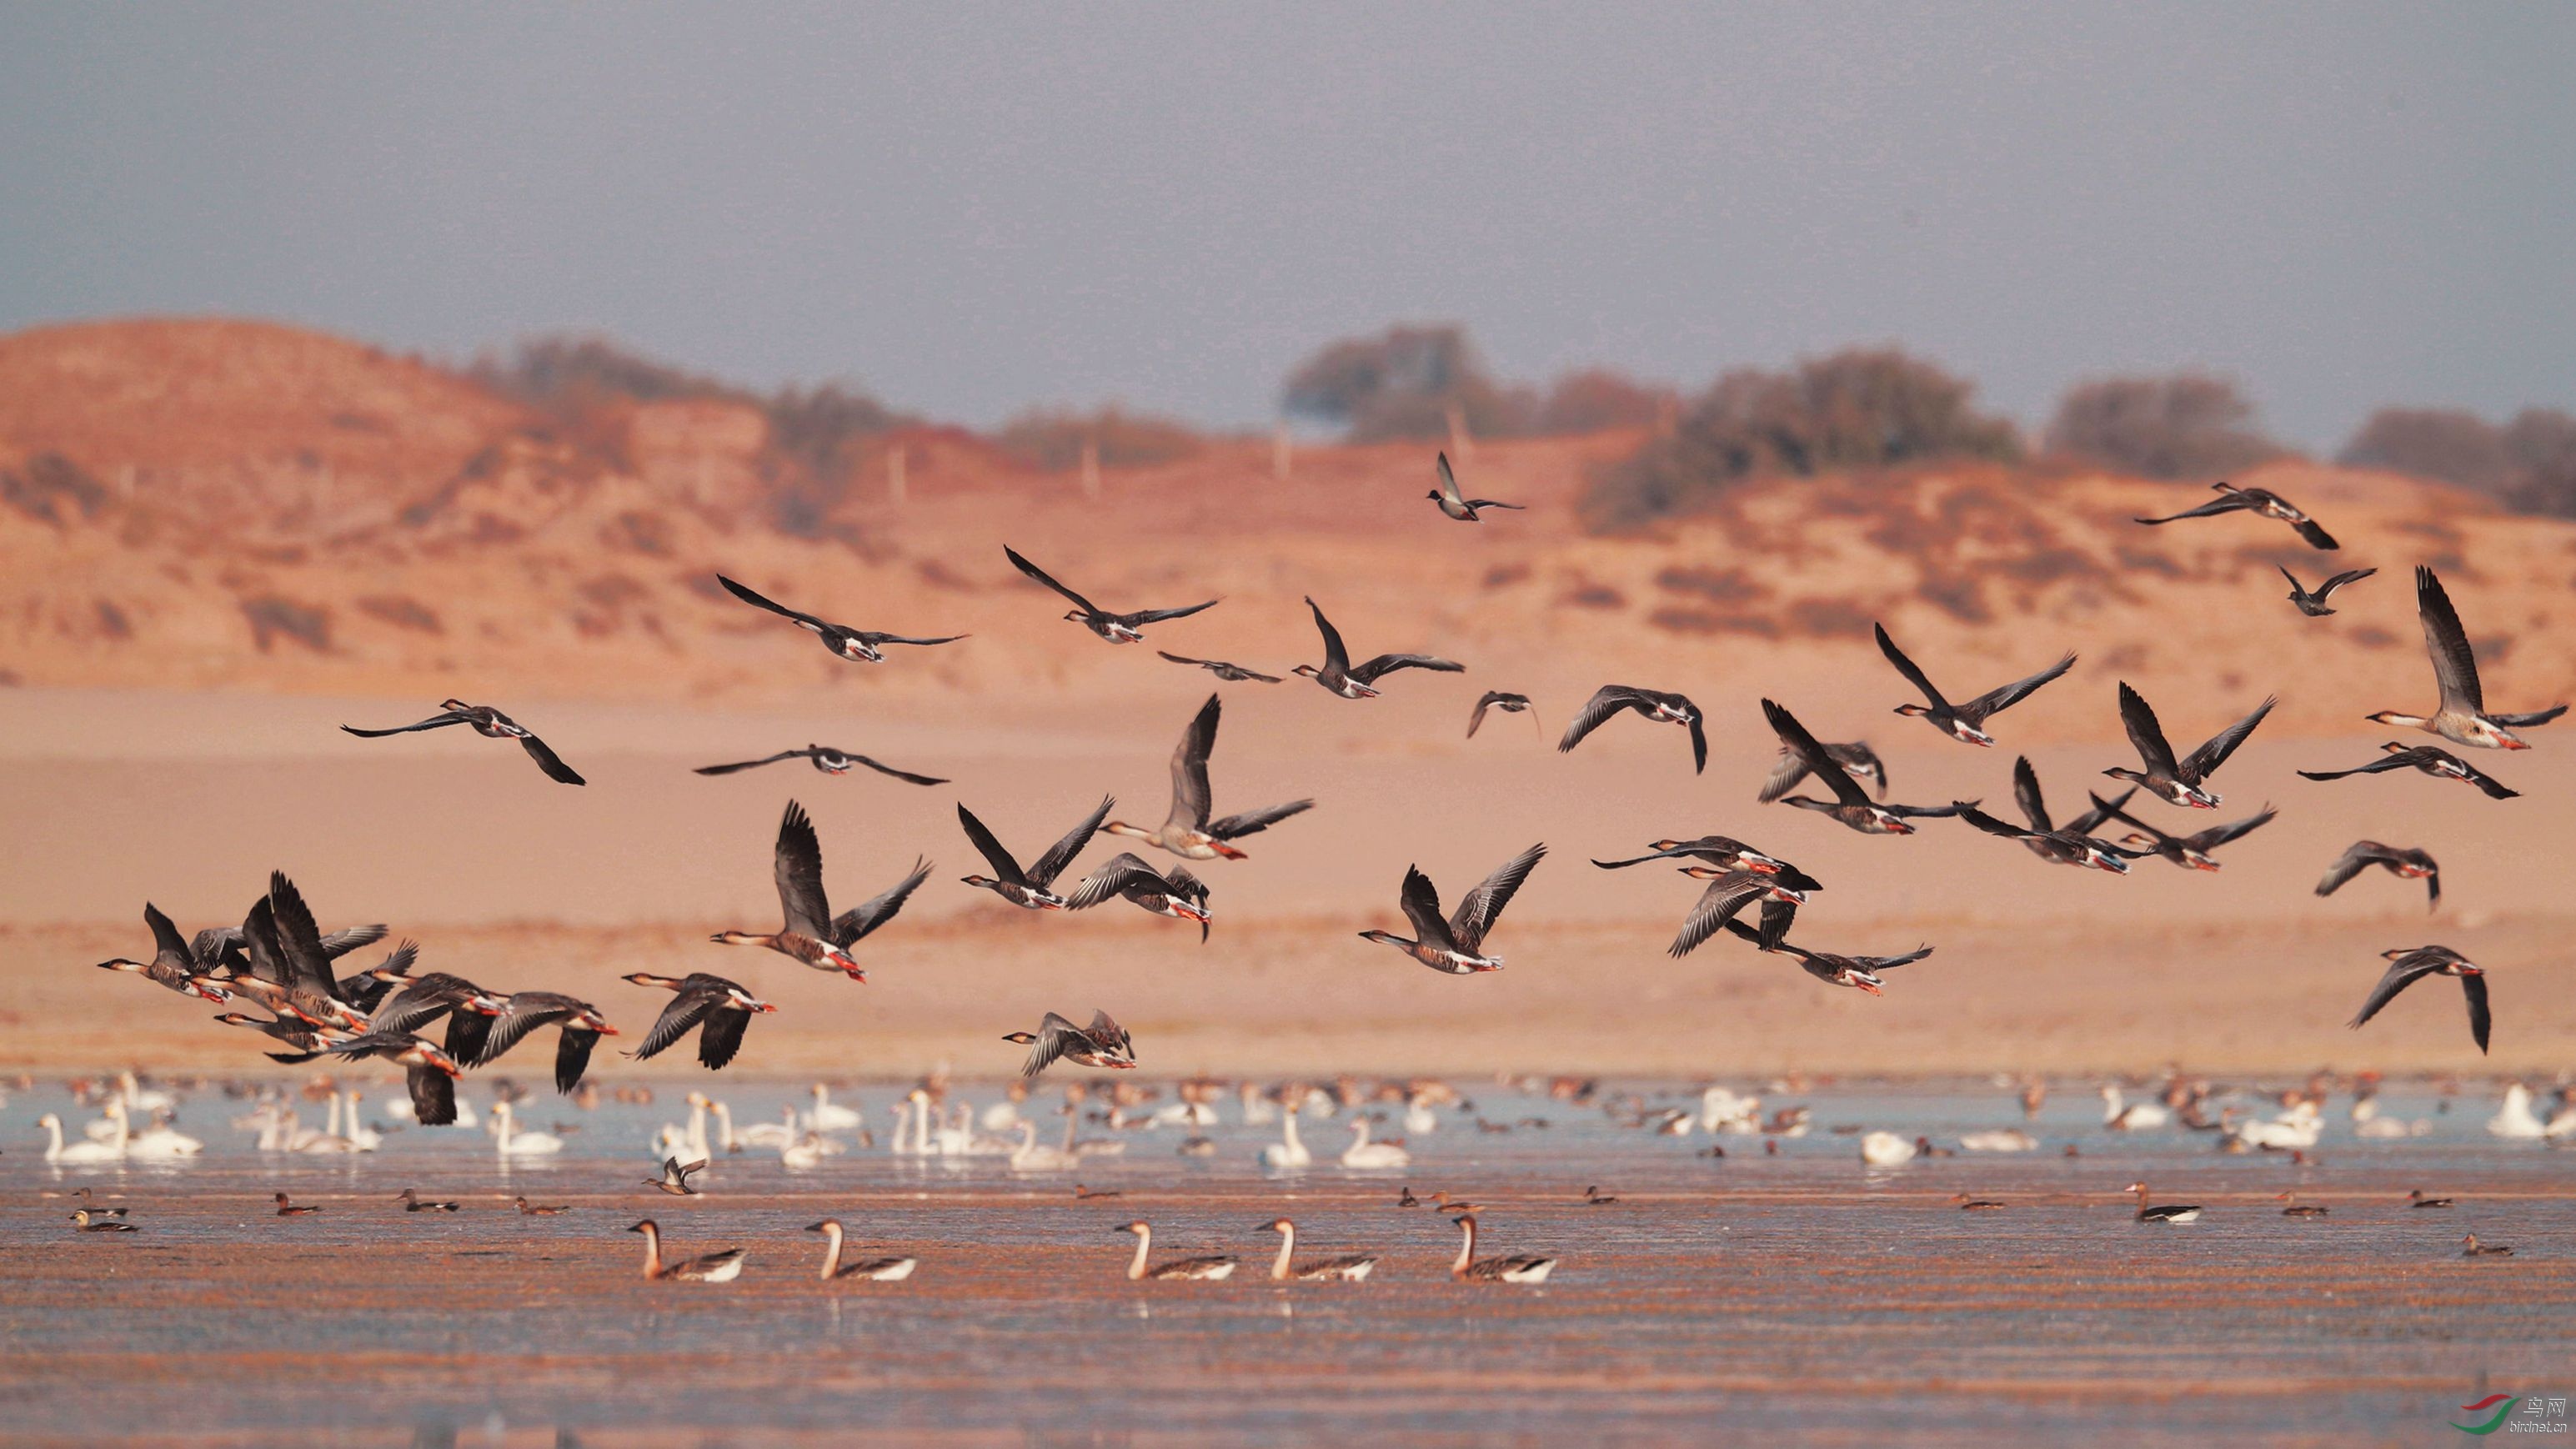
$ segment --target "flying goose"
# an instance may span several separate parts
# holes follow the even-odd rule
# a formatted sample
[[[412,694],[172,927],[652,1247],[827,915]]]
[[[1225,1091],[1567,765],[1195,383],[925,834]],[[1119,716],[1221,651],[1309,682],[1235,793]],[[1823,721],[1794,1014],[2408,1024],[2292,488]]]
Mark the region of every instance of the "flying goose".
[[[1409,667],[1442,672],[1463,672],[1465,666],[1436,656],[1394,653],[1381,654],[1354,668],[1340,634],[1309,595],[1306,599],[1324,644],[1326,659],[1322,667],[1300,664],[1291,672],[1311,679],[1342,698],[1356,700],[1377,697],[1383,692],[1373,687],[1377,680],[1389,673]]]
[[[1067,910],[1080,911],[1120,897],[1150,912],[1200,924],[1203,942],[1207,939],[1212,918],[1207,904],[1208,888],[1183,866],[1175,865],[1166,877],[1134,854],[1122,852],[1095,869],[1065,897]]]
[[[1688,698],[1679,694],[1614,684],[1601,687],[1571,722],[1558,744],[1559,752],[1569,752],[1590,733],[1621,711],[1633,711],[1647,720],[1680,724],[1688,729],[1693,750],[1696,773],[1704,771],[1707,749],[1702,713]]]
[[[2401,878],[2421,878],[2427,882],[2428,910],[2438,905],[2441,891],[2439,868],[2434,858],[2423,849],[2394,847],[2370,840],[2360,840],[2351,845],[2331,866],[2315,887],[2315,895],[2328,897],[2366,868],[2376,865]]]
[[[2185,519],[2212,516],[2234,511],[2253,511],[2261,516],[2291,525],[2301,538],[2318,550],[2333,551],[2340,547],[2335,539],[2305,513],[2277,494],[2266,489],[2239,487],[2223,480],[2212,485],[2223,496],[2196,508],[2161,518],[2135,518],[2135,522],[2148,525],[2160,525]]]
[[[1116,644],[1142,642],[1141,626],[1189,616],[1214,606],[1219,599],[1179,608],[1142,610],[1124,614],[1107,613],[1053,578],[1006,545],[1005,553],[1015,567],[1024,575],[1058,593],[1078,607],[1063,616],[1066,620],[1079,623],[1106,641]]]
[[[2448,976],[2460,979],[2466,1001],[2472,1035],[2483,1055],[2488,1049],[2492,1018],[2483,969],[2447,946],[2430,945],[2409,949],[2393,949],[2380,954],[2392,963],[2372,989],[2357,1015],[2347,1025],[2357,1030],[2414,981],[2433,976]]]
[[[918,858],[912,872],[885,891],[837,917],[832,915],[823,883],[820,844],[810,817],[800,803],[791,800],[785,808],[773,853],[773,873],[784,916],[783,928],[773,933],[719,932],[710,937],[715,944],[763,946],[818,970],[838,970],[854,981],[865,982],[865,972],[848,953],[848,948],[892,919],[933,870],[930,862]]]
[[[2487,713],[2474,653],[2457,613],[2437,575],[2427,566],[2416,568],[2419,617],[2436,678],[2440,702],[2433,716],[2422,717],[2384,710],[2365,717],[2390,726],[2417,728],[2464,746],[2487,749],[2523,749],[2529,746],[2512,731],[2544,724],[2566,712],[2566,703],[2545,710],[2518,714]]]
[[[2267,698],[2261,705],[2177,761],[2150,704],[2124,680],[2117,686],[2120,709],[2129,739],[2141,757],[2145,771],[2116,767],[2103,770],[2104,775],[2135,783],[2169,803],[2192,808],[2215,809],[2223,797],[2205,788],[2205,783],[2274,708],[2278,698]]]
[[[708,1069],[723,1069],[739,1051],[751,1014],[776,1012],[775,1005],[757,999],[738,983],[707,973],[693,973],[682,979],[637,972],[622,977],[632,984],[659,987],[677,993],[630,1056],[635,1060],[646,1060],[673,1045],[694,1028],[700,1031],[700,1061]]]
[[[1729,837],[1711,835],[1689,840],[1660,840],[1650,844],[1648,855],[1617,861],[1593,860],[1595,866],[1605,869],[1617,869],[1653,861],[1681,858],[1698,859],[1723,871],[1746,870],[1774,874],[1792,869],[1787,863]]]
[[[2320,781],[2411,768],[2434,777],[2458,780],[2475,786],[2494,800],[2517,798],[2520,793],[2483,773],[2448,751],[2432,745],[2407,746],[2395,741],[2383,743],[2383,757],[2366,765],[2338,771],[2297,771],[2302,777]]]
[[[1360,932],[1360,938],[1396,947],[1424,965],[1452,975],[1500,970],[1503,958],[1482,953],[1484,939],[1507,904],[1545,854],[1547,846],[1538,843],[1511,858],[1462,898],[1454,914],[1444,922],[1435,884],[1415,866],[1409,866],[1401,891],[1401,906],[1418,936],[1410,940],[1378,929]]]
[[[522,991],[505,998],[502,1011],[491,1022],[483,1048],[471,1064],[480,1067],[498,1059],[533,1032],[547,1025],[561,1026],[553,1076],[559,1093],[568,1095],[578,1087],[600,1036],[620,1034],[596,1007],[569,995],[543,991]]]
[[[1115,800],[1106,795],[1092,813],[1058,841],[1025,870],[961,801],[956,811],[968,837],[996,873],[995,877],[968,874],[961,882],[991,892],[1024,909],[1059,910],[1067,908],[1064,899],[1052,891],[1051,886],[1101,827]]]
[[[1096,1009],[1090,1024],[1084,1028],[1051,1011],[1044,1015],[1039,1031],[1007,1033],[1002,1040],[1032,1047],[1022,1067],[1022,1080],[1033,1079],[1058,1059],[1103,1069],[1130,1070],[1137,1066],[1130,1034],[1104,1011]]]
[[[1773,700],[1762,700],[1763,714],[1786,748],[1802,760],[1810,772],[1836,797],[1831,803],[1799,795],[1784,795],[1777,802],[1823,813],[1860,833],[1900,835],[1915,833],[1908,819],[1958,814],[1958,804],[1944,807],[1921,807],[1873,802],[1848,773],[1792,714]]]
[[[759,759],[695,768],[693,772],[705,776],[721,776],[794,759],[807,759],[819,772],[835,776],[846,774],[856,765],[920,786],[933,786],[950,783],[947,779],[921,775],[898,769],[864,755],[809,743],[804,749],[784,751]]]
[[[1530,713],[1534,726],[1540,728],[1543,738],[1543,729],[1528,697],[1518,693],[1502,691],[1488,691],[1480,697],[1471,715],[1467,738],[1474,738],[1489,708],[1508,713]]]
[[[494,708],[451,699],[442,702],[442,713],[415,724],[384,729],[364,729],[343,725],[341,729],[357,737],[374,738],[465,724],[487,738],[517,740],[545,774],[558,782],[579,786],[587,782],[548,747],[539,737]]]
[[[921,638],[852,629],[782,605],[719,573],[718,583],[740,600],[786,618],[815,634],[827,649],[842,659],[871,663],[884,662],[880,646],[888,643],[917,646],[937,646],[971,637],[967,635]]]
[[[1449,519],[1479,523],[1478,510],[1492,508],[1522,510],[1524,505],[1481,499],[1470,500],[1463,497],[1449,461],[1444,451],[1437,455],[1436,470],[1438,485],[1426,495]]]
[[[2214,872],[2222,868],[2209,852],[2244,836],[2274,820],[2278,812],[2268,805],[2257,815],[2211,827],[2187,836],[2175,836],[2127,812],[2120,806],[2095,795],[2090,798],[2103,818],[2116,818],[2136,829],[2120,843],[2128,847],[2144,850],[2185,868]]]
[[[1313,806],[1309,799],[1239,813],[1211,821],[1212,796],[1207,767],[1220,720],[1222,698],[1212,693],[1185,731],[1171,758],[1172,802],[1165,822],[1153,831],[1119,821],[1105,821],[1098,829],[1114,835],[1143,840],[1186,859],[1246,859],[1245,853],[1232,847],[1230,841],[1255,833]]]
[[[1886,765],[1865,740],[1849,743],[1822,743],[1825,756],[1857,780],[1868,780],[1878,798],[1883,800],[1890,783]],[[1784,746],[1757,797],[1757,803],[1774,803],[1802,783],[1812,772],[1803,755],[1797,750]]]
[[[229,1001],[232,995],[207,973],[211,963],[202,961],[169,917],[148,901],[143,915],[155,938],[156,954],[149,963],[120,958],[98,963],[100,969],[142,974],[150,980],[171,990],[217,1004]]]
[[[1243,666],[1225,661],[1197,659],[1157,650],[1159,657],[1174,663],[1206,669],[1220,679],[1229,682],[1283,682],[1282,677],[1262,674]]]
[[[464,1068],[442,1049],[416,1036],[395,1032],[371,1032],[326,1047],[329,1052],[343,1057],[380,1059],[406,1068],[406,1079],[418,1124],[425,1126],[450,1126],[457,1120],[454,1081]]]
[[[1995,742],[1982,728],[1983,722],[2066,673],[2077,660],[2072,651],[2051,667],[1957,705],[1950,704],[1919,667],[1898,648],[1882,625],[1873,625],[1881,653],[1920,692],[1928,703],[1899,705],[1894,713],[1923,718],[1962,742],[1990,748]]]
[[[2336,573],[2322,581],[2312,593],[2285,566],[2279,570],[2291,586],[2291,592],[2287,597],[2303,615],[2310,617],[2324,617],[2338,612],[2327,603],[2331,596],[2340,589],[2372,576],[2377,572],[2377,568],[2367,568]]]
[[[1829,984],[1857,989],[1872,995],[1882,995],[1883,978],[1879,973],[1926,958],[1935,949],[1927,945],[1899,956],[1851,956],[1812,951],[1783,940],[1772,943],[1766,942],[1763,934],[1737,921],[1726,922],[1728,932],[1756,945],[1762,950],[1785,952],[1793,956],[1807,973]]]
[[[1747,938],[1774,944],[1782,938],[1810,891],[1821,888],[1821,883],[1794,868],[1772,873],[1743,868],[1725,869],[1696,865],[1681,868],[1679,874],[1711,882],[1692,908],[1667,952],[1676,959],[1687,955],[1722,928],[1736,927],[1735,915],[1756,901],[1762,902],[1761,930]]]

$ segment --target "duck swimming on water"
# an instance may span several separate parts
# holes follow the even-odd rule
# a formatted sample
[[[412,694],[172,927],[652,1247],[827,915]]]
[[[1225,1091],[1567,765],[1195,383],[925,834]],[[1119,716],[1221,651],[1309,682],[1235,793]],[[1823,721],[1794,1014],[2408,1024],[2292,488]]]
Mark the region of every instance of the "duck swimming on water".
[[[376,730],[340,726],[345,732],[367,739],[465,724],[487,738],[517,740],[544,773],[553,780],[574,786],[587,783],[537,736],[492,706],[472,705],[452,698],[442,703],[442,713],[415,724]]]
[[[842,658],[857,662],[880,663],[884,657],[879,646],[890,643],[914,646],[937,646],[971,637],[966,635],[922,638],[851,629],[777,603],[720,573],[717,581],[735,597],[754,606],[789,619],[815,634],[829,651]]]
[[[1509,860],[1463,897],[1452,917],[1442,920],[1436,886],[1416,867],[1408,867],[1399,901],[1417,936],[1411,940],[1380,930],[1362,931],[1360,938],[1396,947],[1427,967],[1451,974],[1470,974],[1502,969],[1503,958],[1483,953],[1483,941],[1504,908],[1546,852],[1544,843],[1532,846]]]
[[[1141,626],[1190,616],[1214,606],[1219,600],[1211,600],[1186,607],[1142,610],[1119,615],[1102,610],[1037,567],[1006,545],[1005,555],[1022,574],[1063,596],[1077,607],[1063,616],[1068,621],[1079,623],[1104,640],[1116,644],[1142,642]]]
[[[1956,705],[1950,704],[1919,667],[1900,650],[1881,625],[1874,625],[1876,639],[1883,656],[1922,694],[1927,703],[1899,705],[1894,713],[1923,718],[1961,742],[1990,748],[1995,740],[1981,728],[1987,718],[2021,701],[2041,687],[2068,672],[2078,657],[2070,651],[2054,666]]]
[[[2566,712],[2566,703],[2541,711],[2514,714],[2486,712],[2474,651],[2446,591],[2432,568],[2419,566],[2416,571],[2419,616],[2440,699],[2435,713],[2427,717],[2382,710],[2365,718],[2391,726],[2415,728],[2473,748],[2515,750],[2529,747],[2513,730],[2545,724]]]
[[[929,861],[918,859],[912,873],[875,897],[837,917],[832,915],[823,883],[820,843],[808,813],[792,799],[785,808],[773,853],[773,873],[785,920],[778,932],[763,934],[727,930],[710,937],[717,944],[762,946],[818,970],[838,970],[854,981],[865,982],[865,972],[848,953],[848,948],[892,919],[933,870]]]

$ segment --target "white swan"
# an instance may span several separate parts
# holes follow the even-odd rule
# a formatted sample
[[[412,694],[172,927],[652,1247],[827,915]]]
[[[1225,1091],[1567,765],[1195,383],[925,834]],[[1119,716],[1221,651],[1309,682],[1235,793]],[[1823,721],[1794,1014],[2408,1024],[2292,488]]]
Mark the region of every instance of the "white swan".
[[[2531,1093],[2521,1082],[2512,1082],[2508,1087],[2500,1108],[2487,1124],[2487,1131],[2498,1137],[2518,1139],[2542,1138],[2547,1134],[2547,1125],[2540,1120],[2533,1109]]]
[[[515,1128],[515,1111],[508,1101],[499,1101],[492,1110],[497,1152],[502,1157],[530,1157],[552,1155],[563,1151],[564,1143],[560,1137],[542,1132],[519,1133]]]
[[[739,1151],[742,1147],[779,1148],[796,1143],[803,1135],[797,1126],[798,1114],[792,1106],[783,1108],[781,1121],[756,1123],[738,1131],[733,1127],[728,1104],[718,1100],[711,1104],[719,1122],[720,1144],[727,1152]]]
[[[917,1115],[916,1110],[924,1105],[926,1095],[916,1089],[897,1105],[897,1120],[890,1150],[899,1156],[926,1156],[930,1154],[927,1131],[926,1116]]]
[[[1253,1083],[1247,1081],[1240,1084],[1238,1091],[1242,1124],[1246,1126],[1269,1126],[1276,1122],[1278,1115],[1276,1107],[1264,1097]]]
[[[325,1130],[319,1132],[299,1131],[292,1134],[288,1144],[288,1151],[319,1155],[353,1153],[359,1150],[356,1143],[341,1132],[342,1102],[338,1094],[331,1097]]]
[[[1859,1154],[1866,1165],[1888,1167],[1906,1164],[1917,1156],[1918,1150],[1914,1142],[1895,1133],[1884,1131],[1873,1131],[1862,1137]]]
[[[817,1081],[811,1088],[814,1105],[806,1112],[806,1120],[811,1127],[819,1131],[856,1129],[864,1125],[863,1115],[857,1110],[830,1102],[827,1085]]]
[[[126,1156],[122,1119],[117,1120],[115,1134],[106,1142],[83,1140],[65,1146],[60,1119],[49,1112],[40,1118],[37,1125],[49,1133],[49,1144],[42,1157],[49,1163],[82,1165],[99,1164],[121,1161]]]
[[[1742,1096],[1723,1086],[1713,1085],[1703,1091],[1699,1124],[1702,1130],[1714,1133],[1722,1131],[1740,1135],[1752,1134],[1759,1130],[1761,1102],[1760,1097]]]
[[[382,1147],[383,1133],[364,1125],[361,1116],[362,1094],[352,1089],[346,1095],[346,1113],[343,1133],[362,1151],[376,1151]]]
[[[2027,1132],[2017,1128],[2008,1128],[1973,1132],[1962,1135],[1960,1140],[1963,1150],[1985,1152],[2022,1152],[2034,1150],[2038,1145],[2037,1139]]]
[[[2104,1126],[2111,1130],[2147,1130],[2164,1127],[2169,1122],[2169,1112],[2160,1104],[2145,1102],[2127,1105],[2118,1086],[2106,1083],[2100,1090],[2105,1104]]]
[[[2253,1121],[2240,1124],[2229,1124],[2227,1114],[2222,1114],[2222,1122],[2228,1134],[2251,1147],[2276,1149],[2303,1149],[2316,1145],[2322,1131],[2322,1120],[2311,1111],[2302,1114],[2294,1110],[2270,1121]]]
[[[827,1153],[821,1137],[815,1133],[808,1133],[801,1140],[780,1146],[782,1165],[791,1170],[804,1170],[819,1165]]]
[[[1060,1171],[1072,1168],[1081,1160],[1074,1152],[1053,1146],[1038,1144],[1035,1139],[1036,1129],[1033,1123],[1023,1121],[1019,1124],[1020,1142],[1008,1157],[1013,1171]]]
[[[1409,1099],[1404,1120],[1405,1129],[1409,1135],[1420,1135],[1435,1132],[1441,1123],[1426,1094],[1416,1092]]]
[[[1266,1166],[1276,1168],[1301,1168],[1312,1164],[1312,1155],[1299,1138],[1296,1110],[1280,1113],[1283,1136],[1282,1142],[1265,1145],[1260,1158]]]
[[[126,1152],[129,1157],[160,1160],[170,1160],[192,1157],[202,1153],[204,1144],[199,1140],[181,1133],[163,1124],[155,1123],[139,1133],[131,1133],[127,1139]],[[127,1108],[122,1100],[111,1100],[110,1109],[120,1120],[125,1118]]]
[[[1355,1134],[1353,1144],[1341,1154],[1339,1161],[1344,1167],[1359,1169],[1398,1168],[1409,1165],[1411,1159],[1408,1151],[1403,1147],[1388,1143],[1377,1143],[1369,1141],[1369,1123],[1365,1114],[1354,1118],[1352,1125]]]

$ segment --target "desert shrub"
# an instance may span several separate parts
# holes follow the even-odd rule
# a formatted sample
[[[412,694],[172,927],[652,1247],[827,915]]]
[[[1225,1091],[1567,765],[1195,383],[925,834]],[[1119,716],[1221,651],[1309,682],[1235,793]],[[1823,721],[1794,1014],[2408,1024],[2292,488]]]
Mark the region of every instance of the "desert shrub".
[[[2576,517],[2576,417],[2555,409],[2528,409],[2518,415],[2505,429],[2505,441],[2521,472],[2505,493],[2505,502],[2517,510],[2563,517]]]
[[[2375,411],[2339,454],[2339,461],[2352,465],[2382,468],[2459,485],[2490,495],[2516,511],[2576,517],[2576,418],[2556,409],[2526,409],[2501,428],[2466,410],[2390,408]]]
[[[427,606],[409,597],[397,595],[374,595],[357,598],[353,604],[361,613],[395,627],[422,633],[437,634],[443,631],[438,615]]]
[[[294,640],[317,652],[328,652],[331,646],[328,611],[323,608],[269,595],[242,601],[241,608],[253,631],[255,644],[262,653],[268,652],[277,638],[282,637]]]
[[[2148,478],[2199,479],[2226,474],[2277,457],[2284,451],[2254,427],[2255,409],[2231,381],[2187,372],[2169,377],[2110,378],[2080,384],[2065,393],[2043,439],[2046,452]]]
[[[497,391],[535,406],[581,405],[607,399],[647,402],[684,398],[720,398],[750,402],[750,393],[714,378],[673,367],[598,336],[550,336],[524,340],[507,357],[479,356],[467,371],[472,378]]]
[[[1617,428],[1653,426],[1677,408],[1677,398],[1670,387],[1645,384],[1611,368],[1575,370],[1560,377],[1551,385],[1536,412],[1532,430],[1546,434],[1577,435]]]
[[[1342,427],[1353,442],[1444,438],[1453,408],[1473,436],[1498,437],[1528,433],[1540,405],[1528,389],[1502,386],[1485,373],[1463,328],[1448,324],[1392,327],[1376,337],[1343,339],[1327,345],[1293,370],[1283,386],[1282,407],[1288,414]]]
[[[1751,577],[1741,568],[1718,569],[1674,566],[1660,571],[1655,580],[1658,586],[1669,591],[1696,594],[1722,604],[1754,603],[1768,597],[1772,591],[1769,585]]]
[[[1685,409],[1673,433],[1648,440],[1633,454],[1596,475],[1583,500],[1584,517],[1595,530],[1612,530],[1706,510],[1746,480],[1771,475],[1811,476],[1836,471],[1954,458],[2016,459],[2020,441],[2010,421],[1976,412],[1970,404],[1974,384],[1895,349],[1854,349],[1804,362],[1786,373],[1747,369],[1726,374]]]
[[[59,526],[69,523],[74,515],[85,520],[95,516],[111,500],[108,488],[70,459],[56,452],[43,452],[30,456],[17,469],[0,469],[0,499],[35,520]]]
[[[1077,466],[1086,440],[1097,446],[1099,463],[1106,467],[1142,467],[1170,462],[1193,455],[1205,445],[1204,436],[1179,421],[1130,413],[1113,403],[1088,413],[1033,408],[1004,423],[994,440],[1010,456],[1033,467],[1057,472]]]

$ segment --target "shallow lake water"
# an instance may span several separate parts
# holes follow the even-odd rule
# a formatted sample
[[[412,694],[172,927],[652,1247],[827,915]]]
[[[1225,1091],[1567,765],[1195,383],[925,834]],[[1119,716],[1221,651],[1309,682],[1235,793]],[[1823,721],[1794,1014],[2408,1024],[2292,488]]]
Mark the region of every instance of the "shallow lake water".
[[[1232,1096],[1217,1104],[1211,1156],[1183,1156],[1184,1128],[1080,1130],[1126,1146],[1062,1172],[1015,1172],[1002,1156],[909,1157],[891,1151],[893,1086],[844,1090],[878,1140],[795,1172],[770,1149],[718,1155],[695,1198],[645,1187],[653,1128],[687,1119],[680,1086],[649,1105],[522,1102],[522,1128],[576,1127],[557,1157],[503,1166],[479,1129],[395,1129],[376,1152],[328,1157],[259,1152],[231,1122],[251,1104],[203,1091],[178,1116],[208,1149],[189,1162],[81,1168],[43,1163],[38,1115],[93,1116],[52,1086],[14,1094],[0,1113],[0,1441],[53,1442],[596,1444],[1386,1442],[2438,1443],[2490,1392],[2576,1396],[2576,1152],[2490,1135],[2495,1090],[2390,1089],[2385,1114],[2426,1124],[2418,1137],[2359,1139],[2338,1098],[2311,1158],[2217,1151],[2208,1132],[2107,1132],[2091,1089],[2063,1083],[2036,1121],[1987,1083],[1849,1083],[1791,1094],[1734,1084],[1812,1114],[1804,1137],[1651,1133],[1603,1104],[1697,1107],[1682,1084],[1610,1083],[1590,1105],[1482,1083],[1430,1133],[1406,1131],[1399,1105],[1373,1131],[1408,1139],[1404,1169],[1341,1169],[1348,1115],[1300,1119],[1317,1167],[1279,1172],[1258,1161],[1277,1126],[1246,1126]],[[1430,1209],[1396,1206],[1404,1186],[1479,1203],[1483,1254],[1550,1254],[1559,1268],[1538,1288],[1452,1282],[1458,1231]],[[1854,1127],[1955,1144],[1964,1131],[2026,1125],[2041,1147],[1864,1167]],[[746,1246],[750,1261],[733,1284],[646,1282],[633,1222],[652,1216],[677,1255]],[[820,1237],[802,1229],[827,1214],[849,1225],[854,1251],[915,1254],[922,1265],[905,1283],[819,1283]],[[1155,1225],[1155,1257],[1235,1253],[1243,1264],[1225,1283],[1130,1283],[1135,1218]],[[1299,1256],[1383,1255],[1366,1284],[1272,1283],[1279,1215],[1299,1223]],[[740,1128],[806,1102],[803,1084],[711,1077]],[[131,1210],[137,1233],[77,1235],[65,1220],[78,1187]],[[2122,1188],[2143,1176],[2157,1202],[2205,1205],[2190,1226],[2138,1224]],[[392,1199],[407,1186],[462,1211],[408,1214]],[[2466,1232],[2516,1248],[2511,1258],[2463,1259]],[[280,1189],[325,1211],[280,1219],[267,1198]],[[2331,1209],[2324,1219],[2284,1218],[2281,1191]],[[1045,1142],[1061,1131],[1051,1092],[1031,1108]],[[507,1201],[519,1193],[570,1212],[523,1218]],[[979,1108],[1001,1097],[988,1083],[955,1089]],[[2458,1203],[2413,1209],[2411,1187]],[[2007,1206],[1962,1212],[1963,1191]]]

